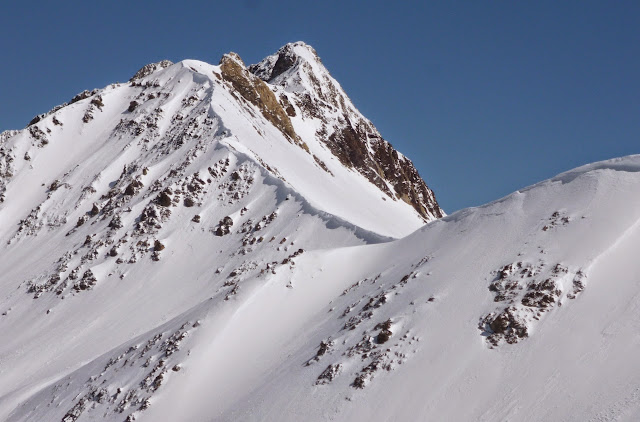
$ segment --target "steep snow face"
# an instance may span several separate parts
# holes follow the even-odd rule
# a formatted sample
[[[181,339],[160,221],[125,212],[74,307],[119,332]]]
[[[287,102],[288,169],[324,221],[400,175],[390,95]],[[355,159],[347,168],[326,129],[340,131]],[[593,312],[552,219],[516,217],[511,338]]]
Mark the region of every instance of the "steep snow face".
[[[165,61],[143,67],[128,83],[80,93],[68,102],[34,118],[25,130],[0,133],[0,336],[0,420],[82,420],[103,417],[119,420],[140,416],[166,384],[177,377],[190,353],[189,341],[206,318],[233,320],[238,311],[251,302],[255,291],[292,271],[300,258],[314,250],[379,243],[411,232],[422,225],[425,219],[408,203],[389,197],[360,174],[345,167],[313,138],[309,144],[298,134],[272,87],[248,71],[237,54],[228,54],[215,66],[189,59],[176,64]]]
[[[383,191],[389,198],[402,200],[411,205],[427,222],[445,215],[439,206],[432,191],[428,188],[409,159],[396,151],[379,133],[372,123],[359,113],[339,84],[329,73],[312,47],[301,42],[286,44],[276,53],[249,67],[250,71],[268,83],[280,99],[296,130],[305,142],[310,145],[318,143],[332,154],[331,158],[337,158],[341,164],[358,172]],[[318,153],[320,165],[324,165],[326,155]]]

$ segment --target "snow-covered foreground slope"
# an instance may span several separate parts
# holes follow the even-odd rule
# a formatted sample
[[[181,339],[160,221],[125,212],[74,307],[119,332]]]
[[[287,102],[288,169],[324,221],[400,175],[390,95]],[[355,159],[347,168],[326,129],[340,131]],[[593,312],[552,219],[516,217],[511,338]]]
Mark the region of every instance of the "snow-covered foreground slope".
[[[640,416],[640,369],[635,362],[640,349],[639,323],[640,319],[640,265],[636,257],[640,238],[640,155],[577,169],[482,207],[462,211],[426,226],[408,237],[395,242],[322,251],[304,256],[291,274],[265,285],[223,325],[216,315],[205,321],[200,334],[207,346],[193,352],[186,374],[158,395],[158,405],[148,409],[149,420],[165,417],[188,420],[634,420]],[[514,316],[502,329],[494,322],[501,314]]]
[[[430,224],[403,239],[383,243],[306,251],[273,273],[248,276],[240,293],[226,301],[214,294],[191,307],[172,312],[182,297],[207,288],[188,277],[127,287],[128,276],[110,293],[137,301],[139,311],[123,315],[115,326],[111,323],[120,312],[107,304],[123,302],[107,295],[107,286],[85,294],[103,297],[90,307],[101,307],[110,314],[87,321],[86,301],[45,330],[38,325],[60,316],[55,307],[50,315],[37,315],[34,303],[32,321],[2,319],[3,331],[22,338],[3,351],[3,405],[11,420],[74,420],[124,420],[135,410],[136,420],[570,420],[636,420],[640,413],[640,370],[634,362],[640,347],[637,324],[640,319],[640,265],[635,257],[640,238],[640,155],[578,168],[479,208],[466,209]],[[148,332],[123,332],[122,325],[131,320],[148,321]],[[195,254],[188,267],[207,268],[207,253]],[[160,308],[173,316],[164,323],[152,326]],[[36,330],[30,336],[7,329],[17,326]],[[96,358],[72,362],[90,350]],[[83,337],[82,346],[65,347],[79,337]],[[144,285],[150,303],[139,300]],[[64,326],[75,329],[64,337]]]

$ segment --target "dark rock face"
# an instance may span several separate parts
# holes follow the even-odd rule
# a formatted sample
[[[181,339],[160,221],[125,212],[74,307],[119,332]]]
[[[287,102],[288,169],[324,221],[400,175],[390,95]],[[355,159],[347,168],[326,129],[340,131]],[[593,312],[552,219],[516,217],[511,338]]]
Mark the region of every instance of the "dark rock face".
[[[68,104],[73,104],[79,101],[89,98],[94,95],[98,91],[96,90],[90,91],[86,90],[78,94],[71,99]]]
[[[351,103],[338,84],[325,69],[315,51],[308,45],[301,43],[286,44],[275,54],[256,64],[249,67],[249,71],[267,83],[284,88],[288,95],[281,94],[281,103],[289,116],[296,116],[296,108],[300,110],[303,118],[320,120],[321,129],[317,131],[316,137],[320,142],[324,143],[343,165],[360,173],[392,199],[406,201],[427,221],[445,216],[437,202],[435,196],[422,179],[411,161],[397,152],[379,133],[372,123],[362,116]],[[311,89],[301,91],[298,87],[303,79]]]
[[[488,324],[493,331],[493,332],[504,336],[506,343],[513,344],[524,338],[528,337],[528,330],[525,322],[515,314],[515,309],[511,307],[507,308]]]
[[[564,294],[562,288],[562,278],[569,278],[573,275],[573,288],[565,294],[567,299],[573,299],[584,290],[586,276],[582,270],[570,271],[568,267],[558,263],[551,266],[541,260],[535,263],[520,261],[507,264],[493,272],[494,278],[487,288],[494,296],[494,301],[498,306],[497,310],[481,317],[478,326],[491,348],[499,346],[503,341],[509,344],[514,344],[528,337],[530,327],[542,318],[544,313],[549,312],[556,306],[562,306],[562,298]]]
[[[229,216],[225,216],[219,223],[218,226],[214,232],[216,236],[223,236],[229,234],[231,231],[231,226],[233,225],[233,221]]]
[[[90,216],[95,216],[99,214],[100,210],[100,208],[94,203],[92,208],[90,212],[89,213]]]
[[[367,125],[361,124],[355,127],[348,120],[346,126],[335,131],[325,142],[343,165],[355,169],[390,197],[401,199],[414,207],[423,218],[428,219],[432,216],[438,218],[444,215],[437,202],[433,193],[424,182],[410,160],[400,156],[396,150],[375,131],[371,132]],[[389,189],[389,184],[393,187],[393,191]],[[374,155],[369,154],[371,148]]]
[[[131,82],[136,80],[141,79],[149,75],[158,70],[163,69],[172,65],[173,63],[168,60],[165,60],[155,63],[148,64],[144,66],[134,74],[134,75],[130,80]]]
[[[157,202],[160,206],[167,207],[171,206],[172,202],[172,199],[170,195],[172,193],[166,190],[162,192],[161,192],[157,198]]]
[[[137,180],[133,180],[125,189],[124,194],[127,195],[132,196],[136,194],[139,188],[143,187],[143,183]]]
[[[271,73],[270,78],[274,78],[278,76],[284,72],[289,69],[295,64],[296,60],[295,55],[291,54],[282,54],[279,55]]]
[[[302,46],[310,51],[315,58],[319,60],[316,52],[312,47],[301,42],[290,43],[280,48],[276,54],[267,59],[268,63],[263,62],[249,66],[248,70],[263,80],[270,81],[292,68],[297,64],[300,63],[298,54],[295,50],[296,47]]]
[[[379,344],[383,344],[387,342],[393,334],[391,330],[391,320],[388,320],[383,323],[379,324],[374,328],[379,329],[381,329],[376,338],[376,342]]]
[[[284,136],[291,142],[300,146],[305,149],[309,149],[301,140],[295,131],[289,117],[277,99],[275,95],[263,81],[252,74],[246,69],[240,57],[234,53],[230,53],[222,57],[220,64],[221,73],[224,80],[230,83],[237,92],[246,100],[260,109],[264,117],[283,133]]]

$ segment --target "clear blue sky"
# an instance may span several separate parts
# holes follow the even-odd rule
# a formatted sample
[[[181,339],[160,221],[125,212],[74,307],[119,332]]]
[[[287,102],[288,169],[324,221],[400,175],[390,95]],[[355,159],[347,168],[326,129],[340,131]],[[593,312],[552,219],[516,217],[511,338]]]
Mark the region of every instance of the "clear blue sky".
[[[0,9],[0,130],[22,128],[33,116],[71,98],[77,92],[128,79],[141,65],[166,58],[175,61],[191,57],[216,64],[223,53],[234,50],[249,64],[257,61],[287,42],[302,40],[314,46],[326,65],[360,109],[394,146],[411,158],[447,212],[491,201],[515,190],[581,164],[640,152],[640,1],[468,1],[464,2],[298,1],[155,1],[127,2],[32,1],[7,3]]]

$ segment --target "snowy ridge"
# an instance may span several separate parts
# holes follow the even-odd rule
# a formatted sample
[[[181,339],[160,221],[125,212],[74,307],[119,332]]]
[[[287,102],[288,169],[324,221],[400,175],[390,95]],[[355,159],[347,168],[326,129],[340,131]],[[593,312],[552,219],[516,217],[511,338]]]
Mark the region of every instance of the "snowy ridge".
[[[219,419],[275,420],[279,412],[321,420],[411,420],[416,414],[439,420],[588,420],[595,416],[603,420],[634,420],[640,410],[635,390],[640,373],[627,365],[628,354],[638,350],[631,331],[638,316],[637,264],[633,258],[633,248],[640,240],[640,203],[628,195],[639,188],[639,157],[633,156],[584,167],[571,172],[573,178],[557,177],[483,207],[465,210],[440,220],[397,242],[351,249],[347,262],[364,263],[353,270],[332,252],[310,264],[312,268],[341,268],[344,290],[318,306],[313,327],[302,339],[290,338],[287,359],[271,373],[277,374],[239,397],[236,405],[222,413]],[[489,324],[511,307],[514,318],[503,332],[496,323],[494,332]],[[515,282],[515,297],[500,287]],[[521,337],[513,333],[519,324],[527,330]],[[335,275],[335,271],[320,279],[325,283]]]
[[[354,236],[369,244],[382,243],[394,240],[394,238],[379,235],[376,233],[363,229],[337,216],[316,208],[312,205],[301,195],[286,185],[284,181],[273,175],[263,168],[261,168],[265,184],[278,186],[277,195],[280,200],[294,199],[301,204],[301,208],[305,214],[317,216],[321,218],[329,229],[340,228],[344,228],[353,232]],[[231,144],[227,144],[226,140],[222,140],[221,143],[226,144],[233,149],[236,155],[246,158],[246,160],[254,162],[257,167],[261,164],[257,161],[233,148]]]

